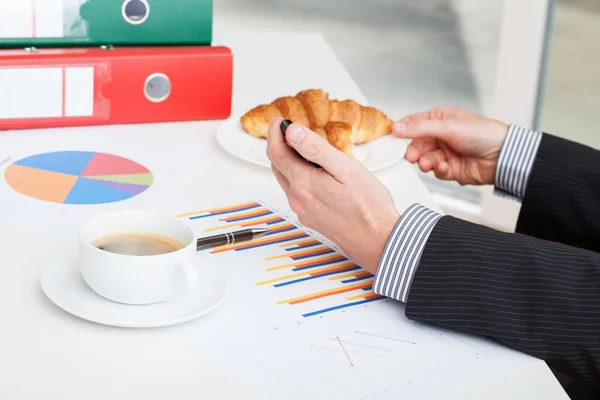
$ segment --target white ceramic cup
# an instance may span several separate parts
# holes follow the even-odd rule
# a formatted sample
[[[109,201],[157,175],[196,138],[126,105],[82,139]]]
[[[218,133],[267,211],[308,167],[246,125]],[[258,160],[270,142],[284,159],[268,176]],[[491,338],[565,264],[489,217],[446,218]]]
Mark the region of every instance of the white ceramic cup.
[[[94,292],[105,298],[119,303],[140,305],[167,301],[176,297],[197,283],[197,270],[193,261],[196,256],[197,237],[193,229],[183,220],[171,216],[145,211],[120,211],[98,215],[88,220],[80,227],[78,249],[76,261],[84,279]],[[97,240],[106,236],[131,233],[153,234],[177,240],[185,246],[181,249],[168,253],[157,255],[141,256],[117,254],[102,250],[92,245]]]

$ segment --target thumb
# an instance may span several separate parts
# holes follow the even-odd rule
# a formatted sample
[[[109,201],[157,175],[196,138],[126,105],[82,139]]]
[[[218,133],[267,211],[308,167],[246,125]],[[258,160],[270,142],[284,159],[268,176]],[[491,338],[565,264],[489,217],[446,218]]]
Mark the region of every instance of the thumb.
[[[392,128],[393,133],[398,137],[410,139],[423,138],[432,138],[446,140],[462,131],[461,126],[462,121],[452,120],[414,120],[412,121],[399,121],[394,124]]]
[[[325,139],[311,130],[299,124],[294,123],[287,128],[286,133],[286,138],[289,144],[305,159],[319,165],[333,176],[339,181],[343,181],[344,173],[348,171],[354,161],[353,158],[335,148]]]

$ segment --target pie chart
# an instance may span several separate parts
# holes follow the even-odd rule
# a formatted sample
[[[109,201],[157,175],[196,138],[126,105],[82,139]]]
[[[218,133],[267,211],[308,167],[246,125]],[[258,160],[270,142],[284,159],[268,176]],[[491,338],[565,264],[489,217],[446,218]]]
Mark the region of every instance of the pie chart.
[[[150,187],[153,181],[153,175],[147,168],[129,159],[107,153],[80,151],[58,151],[33,155],[19,160],[8,166],[4,175],[7,184],[21,194],[40,200],[57,203],[68,204],[98,204],[111,203],[125,200],[140,194]]]

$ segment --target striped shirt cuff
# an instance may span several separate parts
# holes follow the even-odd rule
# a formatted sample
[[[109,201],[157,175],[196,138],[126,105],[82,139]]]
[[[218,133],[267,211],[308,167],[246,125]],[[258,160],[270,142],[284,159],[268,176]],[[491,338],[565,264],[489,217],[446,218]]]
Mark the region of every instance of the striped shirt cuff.
[[[443,216],[419,204],[413,204],[406,211],[399,220],[392,232],[384,249],[374,280],[373,291],[378,294],[401,301],[406,302],[412,281],[428,238],[437,221]]]
[[[495,173],[495,193],[502,196],[520,200],[524,198],[527,184],[542,137],[541,133],[514,125],[510,125],[509,130],[499,157],[497,167]]]

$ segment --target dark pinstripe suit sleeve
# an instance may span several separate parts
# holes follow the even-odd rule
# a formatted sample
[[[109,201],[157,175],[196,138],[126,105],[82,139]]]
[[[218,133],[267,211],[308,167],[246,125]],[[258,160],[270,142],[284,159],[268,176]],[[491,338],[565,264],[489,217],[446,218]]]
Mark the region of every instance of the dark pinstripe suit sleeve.
[[[387,297],[406,302],[412,280],[415,273],[424,247],[432,228],[441,217],[441,215],[418,204],[412,204],[402,215],[392,232],[383,251],[373,285],[374,292]]]
[[[406,303],[409,294],[411,283],[416,272],[422,252],[430,232],[442,216],[418,204],[414,204],[406,210],[394,229],[384,249],[374,281],[374,292]],[[540,143],[541,135],[537,132],[514,125],[510,126],[500,154],[495,176],[497,194],[519,200],[523,197],[534,160]]]
[[[528,180],[516,229],[517,232],[594,251],[600,252],[600,152],[590,147],[544,133]]]
[[[403,215],[390,236],[381,258],[373,286],[374,292],[398,300],[406,302],[413,277],[417,269],[422,252],[430,232],[441,217],[441,215],[417,204],[413,204]],[[526,129],[516,125],[510,125],[499,156],[495,176],[496,185],[495,190],[496,194],[514,199],[518,201],[523,197],[541,139],[541,134],[530,129]]]
[[[497,195],[519,201],[523,198],[527,187],[529,178],[538,150],[542,136],[539,132],[514,125],[510,125],[497,164],[495,174],[495,187],[494,193]]]
[[[407,318],[493,338],[524,352],[544,360],[553,368],[579,381],[600,382],[600,255],[590,251],[514,233],[504,233],[448,216],[440,218],[430,233],[412,283],[406,309]]]

